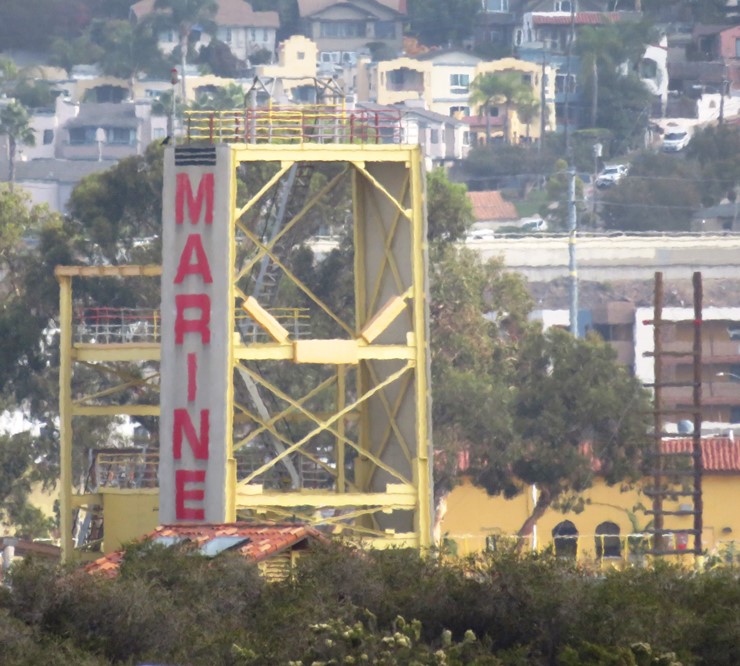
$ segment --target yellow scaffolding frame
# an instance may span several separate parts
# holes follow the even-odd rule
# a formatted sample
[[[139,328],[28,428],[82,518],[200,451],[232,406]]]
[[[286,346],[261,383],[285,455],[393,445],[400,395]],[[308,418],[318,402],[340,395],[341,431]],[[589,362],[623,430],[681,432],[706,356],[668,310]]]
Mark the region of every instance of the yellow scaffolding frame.
[[[432,495],[425,210],[422,156],[419,147],[395,144],[230,143],[231,171],[265,161],[279,164],[278,172],[241,207],[233,200],[231,223],[254,249],[248,268],[234,271],[233,291],[264,335],[259,342],[241,341],[236,333],[231,338],[234,375],[245,372],[255,384],[286,406],[266,418],[235,399],[233,386],[227,395],[237,426],[252,423],[252,430],[231,443],[236,452],[262,433],[270,433],[284,448],[240,479],[227,475],[232,516],[304,520],[377,547],[398,546],[425,548],[432,545]],[[285,223],[282,234],[298,223],[340,177],[352,178],[355,260],[355,322],[345,322],[315,295],[278,257],[274,243],[259,239],[242,220],[248,213],[258,211],[264,199],[293,165],[322,162],[344,164],[346,168]],[[83,362],[160,360],[159,343],[87,344],[73,341],[72,278],[95,277],[160,276],[159,266],[125,266],[121,267],[58,267],[55,273],[60,285],[60,392],[62,543],[65,559],[72,555],[72,513],[76,507],[94,504],[105,506],[106,493],[76,494],[72,485],[72,417],[102,414],[159,415],[158,405],[93,406],[72,399],[73,364]],[[296,339],[270,308],[251,299],[235,283],[264,256],[268,256],[291,282],[344,331],[346,339]],[[301,397],[290,396],[249,365],[262,360],[334,367],[332,374]],[[332,478],[332,488],[302,488],[286,491],[266,488],[257,480],[295,453],[304,458]],[[333,461],[316,454],[306,446],[317,435],[328,435],[335,444]],[[309,432],[298,438],[287,437],[276,427],[279,421],[298,418],[308,424]],[[333,392],[333,409],[314,410],[306,406],[314,397]],[[353,478],[348,475],[347,452],[354,456]],[[106,552],[120,546],[116,543],[104,543]],[[237,256],[234,247],[223,256]],[[346,373],[353,369],[354,384]],[[349,435],[350,423],[356,438]]]

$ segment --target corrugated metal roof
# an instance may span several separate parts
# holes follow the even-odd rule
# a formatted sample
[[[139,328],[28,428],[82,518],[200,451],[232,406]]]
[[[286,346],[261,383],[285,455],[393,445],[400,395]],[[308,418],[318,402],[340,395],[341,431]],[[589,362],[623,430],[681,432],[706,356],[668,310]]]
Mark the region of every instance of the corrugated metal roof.
[[[326,540],[326,536],[309,525],[295,523],[283,524],[259,524],[238,522],[223,524],[192,524],[188,523],[160,526],[154,531],[142,537],[141,541],[155,541],[159,539],[167,539],[173,542],[188,541],[201,548],[208,542],[221,537],[241,537],[247,540],[232,549],[251,561],[260,562],[286,550],[302,546],[312,540]],[[86,568],[86,572],[115,576],[123,559],[123,551],[115,551],[90,563]]]

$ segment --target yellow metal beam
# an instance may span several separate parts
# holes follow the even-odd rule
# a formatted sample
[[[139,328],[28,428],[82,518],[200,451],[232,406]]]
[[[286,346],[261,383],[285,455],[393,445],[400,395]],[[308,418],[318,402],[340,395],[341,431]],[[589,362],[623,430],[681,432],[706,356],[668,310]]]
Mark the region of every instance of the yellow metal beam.
[[[409,157],[409,151],[405,149],[399,150],[399,145],[385,144],[306,144],[302,145],[290,144],[231,144],[235,154],[235,159],[239,162],[299,162],[303,161],[322,162],[354,162],[359,154],[365,162],[407,162]]]
[[[119,415],[140,416],[154,416],[158,417],[160,414],[160,405],[125,405],[83,406],[79,405],[71,407],[73,416],[115,416]]]
[[[392,296],[365,325],[361,332],[361,337],[369,344],[382,334],[387,328],[406,308],[405,295],[403,296]]]
[[[276,343],[283,343],[287,341],[290,336],[289,332],[266,310],[265,310],[253,296],[249,296],[242,304],[242,309],[250,315],[268,334]]]
[[[71,277],[155,277],[161,276],[162,272],[162,267],[158,265],[125,265],[109,266],[98,265],[94,266],[56,266],[54,272],[56,278]]]
[[[377,493],[347,493],[332,495],[328,500],[325,492],[306,491],[298,492],[281,492],[277,491],[265,492],[260,485],[251,485],[241,486],[237,495],[244,508],[285,507],[296,505],[319,507],[325,506],[338,507],[381,507],[385,509],[407,510],[413,509],[416,503],[416,487],[409,485],[391,484],[385,492]]]
[[[75,360],[89,362],[119,362],[160,361],[160,345],[156,343],[122,343],[120,344],[75,344],[73,351]]]
[[[72,527],[72,413],[72,276],[56,273],[60,286],[60,316],[59,320],[60,332],[59,408],[60,434],[60,521],[62,561],[69,561],[73,550]]]
[[[239,345],[235,347],[234,355],[236,360],[294,360],[294,344],[280,344],[258,343],[247,346]],[[361,341],[356,344],[357,360],[413,360],[416,355],[414,347],[405,345],[366,345]]]

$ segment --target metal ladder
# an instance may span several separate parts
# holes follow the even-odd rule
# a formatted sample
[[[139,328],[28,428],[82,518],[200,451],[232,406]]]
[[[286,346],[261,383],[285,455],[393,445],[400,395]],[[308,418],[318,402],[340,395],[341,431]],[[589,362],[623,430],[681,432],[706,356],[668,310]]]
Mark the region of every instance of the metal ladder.
[[[702,555],[703,507],[702,488],[703,466],[701,439],[702,415],[702,325],[703,293],[701,272],[693,273],[693,342],[690,350],[664,351],[662,333],[667,322],[663,319],[663,275],[659,271],[655,276],[654,307],[653,323],[654,339],[654,352],[645,354],[654,357],[654,383],[646,385],[654,390],[654,445],[652,453],[652,485],[643,490],[652,501],[652,507],[644,513],[653,516],[653,527],[647,531],[653,535],[653,544],[648,553],[656,556],[675,555]],[[664,432],[664,419],[669,414],[685,414],[687,410],[669,409],[664,406],[663,390],[667,387],[692,387],[692,405],[691,410],[693,426],[691,450],[685,451],[668,445],[666,440],[677,439],[677,435]],[[692,377],[690,381],[664,381],[664,361],[671,357],[692,359]],[[693,516],[692,528],[669,526],[675,517]],[[689,499],[690,505],[671,510],[664,505],[670,501],[680,501],[679,497]]]

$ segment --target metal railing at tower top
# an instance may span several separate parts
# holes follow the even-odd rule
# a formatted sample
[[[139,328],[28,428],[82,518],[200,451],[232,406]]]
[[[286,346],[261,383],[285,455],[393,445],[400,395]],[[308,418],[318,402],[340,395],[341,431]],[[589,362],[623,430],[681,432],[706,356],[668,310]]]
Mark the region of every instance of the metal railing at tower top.
[[[402,142],[402,115],[400,109],[349,109],[341,105],[271,106],[222,111],[187,111],[185,117],[187,142],[231,143],[287,143],[291,144],[342,143],[360,144],[364,143],[383,144]]]

